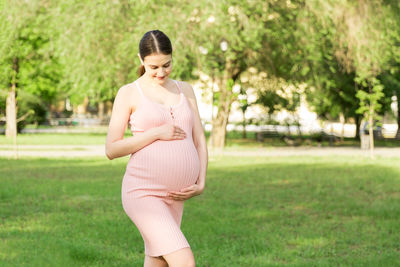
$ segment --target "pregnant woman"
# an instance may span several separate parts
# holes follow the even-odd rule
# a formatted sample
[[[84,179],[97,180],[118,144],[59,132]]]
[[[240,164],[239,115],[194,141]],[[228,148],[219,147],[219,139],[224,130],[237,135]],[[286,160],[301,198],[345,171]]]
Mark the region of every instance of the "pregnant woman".
[[[204,189],[208,159],[205,135],[201,122],[194,92],[190,84],[169,78],[172,68],[172,46],[168,37],[158,29],[145,33],[140,42],[138,55],[141,63],[138,79],[121,87],[117,93],[113,106],[106,143],[106,154],[109,159],[130,155],[122,183],[121,194],[123,209],[138,229],[144,241],[145,258],[143,266],[170,266],[174,267],[185,266],[195,266],[194,257],[189,244],[180,228],[183,213],[184,201],[202,193]],[[128,123],[134,136],[127,138],[123,138]]]

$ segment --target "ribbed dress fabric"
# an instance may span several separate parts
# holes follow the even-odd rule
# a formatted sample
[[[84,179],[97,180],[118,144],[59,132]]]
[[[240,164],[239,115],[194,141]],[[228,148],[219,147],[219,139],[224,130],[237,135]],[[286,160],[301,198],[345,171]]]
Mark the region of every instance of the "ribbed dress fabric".
[[[167,106],[152,100],[145,96],[137,81],[133,82],[140,93],[141,98],[140,103],[129,119],[130,128],[134,136],[142,134],[149,129],[167,123],[177,125],[185,131],[186,135],[185,139],[173,140],[157,140],[137,151],[130,156],[122,182],[121,195],[123,208],[125,212],[137,227],[144,241],[144,251],[146,255],[153,256],[165,255],[185,247],[191,247],[180,228],[183,214],[184,202],[166,198],[168,190],[178,191],[195,183],[198,177],[200,169],[200,163],[198,153],[192,139],[193,115],[188,100],[181,90],[178,82],[174,80],[180,94],[179,104]]]

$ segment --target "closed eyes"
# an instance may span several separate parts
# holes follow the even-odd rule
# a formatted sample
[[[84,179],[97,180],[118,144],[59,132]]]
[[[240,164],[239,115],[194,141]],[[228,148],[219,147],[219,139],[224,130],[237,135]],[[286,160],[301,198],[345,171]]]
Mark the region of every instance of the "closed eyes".
[[[165,65],[163,66],[165,67],[169,67],[170,64],[169,63]],[[151,69],[157,69],[159,67],[151,67]]]

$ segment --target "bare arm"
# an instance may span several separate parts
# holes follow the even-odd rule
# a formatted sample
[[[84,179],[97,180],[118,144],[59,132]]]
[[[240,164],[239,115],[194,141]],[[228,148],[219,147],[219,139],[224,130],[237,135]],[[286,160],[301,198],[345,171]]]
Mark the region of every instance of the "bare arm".
[[[196,183],[200,186],[202,190],[204,190],[206,177],[206,173],[208,164],[208,152],[207,148],[206,139],[200,117],[196,99],[193,89],[189,83],[183,82],[184,86],[186,89],[187,95],[193,112],[194,118],[194,124],[192,134],[194,143],[196,148],[199,155],[200,163],[200,173],[198,179]]]
[[[129,98],[131,99],[129,90],[132,89],[127,86],[123,86],[118,91],[114,102],[110,121],[106,141],[106,155],[110,160],[134,153],[142,148],[158,139],[158,133],[157,128],[152,128],[139,135],[130,137],[123,139],[124,133],[126,129],[130,114]]]
[[[120,157],[134,153],[139,150],[157,140],[173,140],[186,138],[186,135],[182,129],[171,124],[164,124],[160,126],[151,128],[138,135],[137,135],[123,139],[124,135],[130,115],[130,106],[129,104],[132,92],[132,88],[128,86],[124,86],[119,89],[114,101],[112,113],[109,125],[108,134],[107,133],[105,152],[107,157],[111,160]]]

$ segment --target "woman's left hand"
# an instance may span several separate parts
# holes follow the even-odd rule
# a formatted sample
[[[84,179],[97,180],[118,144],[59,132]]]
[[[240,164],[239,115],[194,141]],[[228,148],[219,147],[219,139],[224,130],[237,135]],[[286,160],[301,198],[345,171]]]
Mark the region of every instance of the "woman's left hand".
[[[168,191],[167,194],[167,198],[180,201],[186,200],[193,197],[197,195],[199,195],[203,192],[203,188],[201,188],[198,184],[194,184],[190,186],[182,189],[179,191]]]

